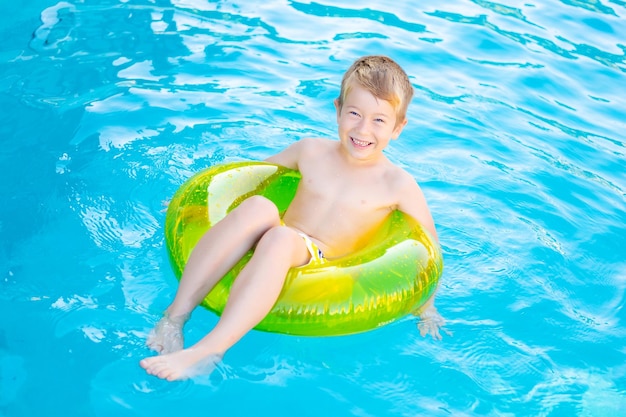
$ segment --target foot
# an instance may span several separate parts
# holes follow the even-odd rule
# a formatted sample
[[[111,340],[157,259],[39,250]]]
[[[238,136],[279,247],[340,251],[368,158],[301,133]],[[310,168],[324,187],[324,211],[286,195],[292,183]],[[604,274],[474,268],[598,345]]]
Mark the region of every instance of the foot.
[[[192,378],[196,376],[210,374],[215,368],[217,364],[222,358],[222,354],[205,354],[194,347],[163,355],[146,358],[140,361],[140,366],[144,368],[148,374],[170,381],[181,380]]]
[[[166,354],[182,350],[183,348],[183,327],[185,323],[189,318],[189,314],[172,317],[166,312],[161,319],[150,333],[147,339],[146,343],[149,348],[160,354]]]

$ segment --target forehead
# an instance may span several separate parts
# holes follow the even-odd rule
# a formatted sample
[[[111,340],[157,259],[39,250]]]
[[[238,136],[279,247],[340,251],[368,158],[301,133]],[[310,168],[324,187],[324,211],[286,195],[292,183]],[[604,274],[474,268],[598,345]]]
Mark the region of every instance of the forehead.
[[[394,108],[390,102],[381,98],[377,97],[366,88],[355,82],[354,82],[348,87],[344,103],[344,106],[349,106],[361,108],[367,108],[382,113],[394,113]]]

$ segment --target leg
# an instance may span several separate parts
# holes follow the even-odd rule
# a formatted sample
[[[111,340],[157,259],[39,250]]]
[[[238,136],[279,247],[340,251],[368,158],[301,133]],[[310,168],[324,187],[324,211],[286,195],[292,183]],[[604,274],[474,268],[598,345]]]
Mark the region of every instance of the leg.
[[[141,361],[141,365],[149,373],[163,379],[172,380],[184,379],[203,373],[211,372],[208,368],[214,365],[230,347],[264,318],[274,305],[281,291],[287,272],[291,267],[303,265],[309,261],[310,255],[301,237],[293,230],[287,227],[281,226],[270,229],[261,239],[252,258],[234,282],[227,304],[219,321],[213,330],[192,347],[165,355],[148,358]]]
[[[202,300],[228,270],[270,229],[280,224],[279,214],[273,202],[261,196],[255,196],[248,199],[208,231],[200,240],[191,254],[180,281],[176,295],[163,317],[150,334],[147,340],[147,346],[159,353],[169,353],[183,348],[182,328],[192,311]]]

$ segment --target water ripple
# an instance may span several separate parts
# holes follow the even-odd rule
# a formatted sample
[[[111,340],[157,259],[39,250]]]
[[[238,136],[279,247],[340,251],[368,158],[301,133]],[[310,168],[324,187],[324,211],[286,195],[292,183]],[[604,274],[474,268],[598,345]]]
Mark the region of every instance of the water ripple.
[[[27,20],[10,1],[8,15],[25,27],[26,38],[0,30],[8,45],[0,71],[1,132],[4,140],[0,155],[9,179],[3,182],[2,232],[11,237],[0,248],[4,274],[0,294],[7,317],[20,316],[20,326],[9,320],[0,332],[2,348],[26,364],[8,372],[20,379],[20,392],[10,392],[11,405],[24,400],[21,392],[46,392],[57,401],[59,381],[41,389],[44,372],[35,372],[26,365],[46,363],[48,373],[71,381],[77,411],[96,415],[182,413],[210,407],[219,412],[234,403],[246,414],[263,415],[262,404],[276,412],[276,395],[297,415],[305,402],[311,415],[521,415],[615,415],[624,410],[624,388],[626,267],[621,250],[626,244],[625,120],[626,12],[624,1],[557,1],[505,4],[493,1],[407,2],[246,2],[85,0],[50,2]],[[371,333],[343,338],[309,339],[276,336],[277,343],[251,333],[208,380],[171,385],[147,376],[136,362],[148,353],[143,345],[147,331],[176,292],[176,281],[168,265],[162,237],[163,206],[185,179],[206,166],[230,160],[262,159],[303,136],[335,136],[335,107],[341,74],[357,55],[382,52],[396,58],[409,73],[416,92],[402,137],[390,146],[387,156],[408,170],[422,185],[438,225],[446,264],[437,302],[452,334],[439,343],[419,337],[412,317]],[[191,340],[199,339],[217,318],[201,310],[187,328]],[[30,333],[49,336],[57,342],[41,353],[27,341]],[[50,348],[60,360],[56,369],[49,359]],[[85,365],[67,369],[62,359]]]

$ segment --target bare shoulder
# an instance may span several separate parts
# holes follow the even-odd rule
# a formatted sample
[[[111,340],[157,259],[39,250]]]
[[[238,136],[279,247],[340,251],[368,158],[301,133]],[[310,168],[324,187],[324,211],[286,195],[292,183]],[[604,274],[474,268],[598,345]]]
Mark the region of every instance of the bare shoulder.
[[[297,142],[299,157],[301,164],[309,162],[314,163],[319,160],[325,158],[329,151],[333,149],[337,141],[321,138],[303,138]]]
[[[337,142],[329,139],[321,138],[303,138],[297,142],[300,147],[304,150],[311,152],[318,151],[324,151],[333,145],[333,143]]]
[[[385,174],[385,178],[388,185],[393,192],[401,195],[407,192],[416,192],[421,193],[420,187],[412,175],[405,170],[395,164],[389,163],[389,166]]]
[[[293,143],[282,151],[266,159],[267,162],[275,163],[281,165],[294,169],[299,169],[302,162],[304,162],[312,158],[323,149],[326,148],[331,141],[326,139],[308,138],[303,138]]]

